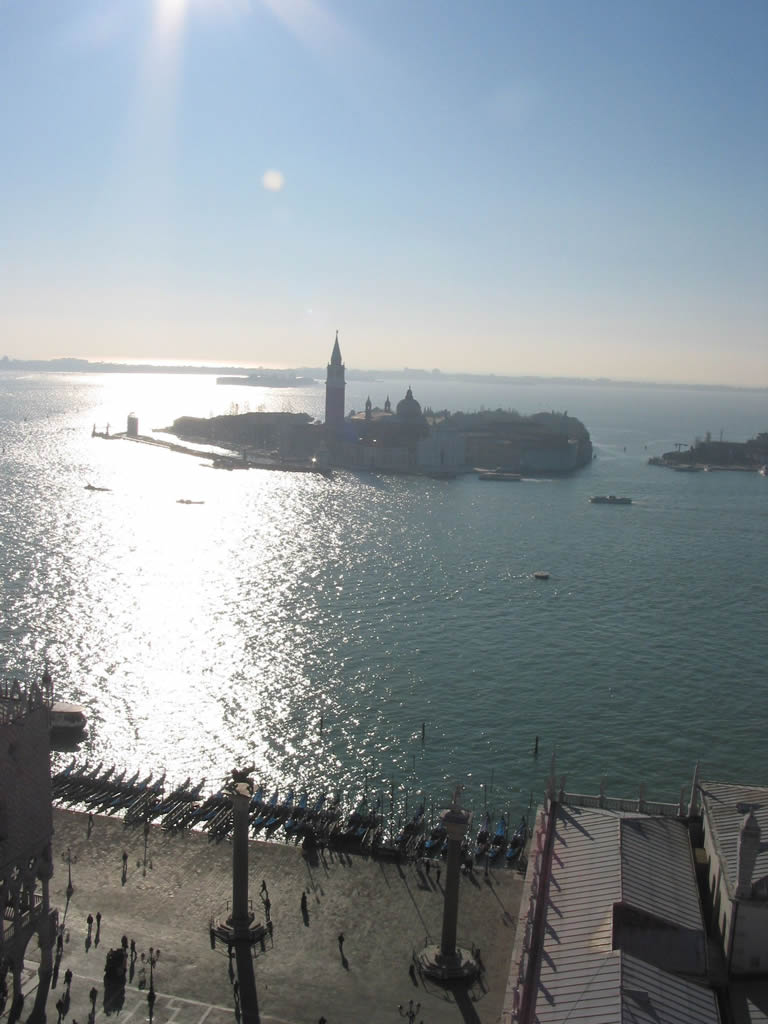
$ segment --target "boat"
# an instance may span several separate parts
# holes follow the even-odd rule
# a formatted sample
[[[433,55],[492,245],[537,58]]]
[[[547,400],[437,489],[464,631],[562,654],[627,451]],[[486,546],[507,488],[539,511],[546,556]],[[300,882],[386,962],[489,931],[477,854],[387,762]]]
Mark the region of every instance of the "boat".
[[[536,571],[533,573],[533,577],[538,580],[548,580],[550,577],[550,573],[547,571]]]
[[[761,466],[759,470],[758,471],[759,475],[763,476],[764,477],[768,477],[768,464],[764,464],[766,465]]]
[[[271,819],[274,815],[278,799],[278,791],[276,788],[271,798],[262,807],[260,812],[253,822],[252,827],[254,831],[266,826],[268,819]]]
[[[288,818],[284,823],[284,829],[286,833],[290,833],[296,831],[307,811],[308,796],[305,790],[302,794],[298,802],[293,809]]]
[[[479,858],[488,851],[490,844],[490,831],[491,827],[490,814],[486,812],[483,822],[479,830],[476,838],[475,853],[476,858]]]
[[[507,826],[505,818],[502,816],[498,821],[488,853],[489,860],[493,860],[504,850],[506,846]]]
[[[704,466],[696,465],[678,465],[673,467],[676,472],[684,472],[688,473],[699,472],[703,471]]]
[[[446,825],[440,820],[432,829],[429,837],[424,844],[425,851],[435,852],[440,846],[441,848],[446,836]]]
[[[62,701],[52,703],[50,714],[50,729],[52,733],[56,732],[60,735],[79,736],[85,732],[87,725],[87,719],[84,708],[76,704]]]
[[[181,499],[177,499],[176,503],[186,505],[201,505],[205,502],[201,500]]]
[[[99,492],[108,492],[112,489],[109,488],[96,486],[91,484],[92,483],[87,483],[84,488],[84,489],[88,491]]]
[[[511,837],[505,853],[505,858],[508,863],[512,863],[516,861],[524,848],[527,837],[527,823],[524,815],[517,829]]]
[[[499,467],[493,470],[481,471],[478,474],[478,478],[481,482],[496,481],[501,481],[516,482],[522,479],[521,474],[504,470]]]
[[[632,505],[632,499],[627,497],[622,497],[614,495],[591,496],[589,499],[590,503],[598,504],[621,505]]]

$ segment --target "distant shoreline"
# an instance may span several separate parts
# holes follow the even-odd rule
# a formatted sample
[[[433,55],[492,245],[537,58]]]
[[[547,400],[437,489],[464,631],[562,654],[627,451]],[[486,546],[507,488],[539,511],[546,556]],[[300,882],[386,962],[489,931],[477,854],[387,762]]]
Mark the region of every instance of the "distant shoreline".
[[[527,375],[519,376],[489,373],[479,374],[410,368],[398,370],[368,370],[348,368],[347,381],[373,381],[385,379],[459,381],[464,383],[529,385],[554,384],[577,386],[618,387],[637,389],[647,388],[707,392],[717,391],[759,393],[768,393],[768,387],[655,381],[642,381],[602,378]],[[3,357],[0,361],[0,371],[18,372],[169,374],[178,375],[199,375],[250,374],[258,371],[265,372],[264,367],[180,365],[136,364],[109,362],[95,362],[74,358],[61,358],[46,360],[20,360]],[[266,371],[280,374],[291,373],[319,380],[325,380],[325,367],[270,368]]]

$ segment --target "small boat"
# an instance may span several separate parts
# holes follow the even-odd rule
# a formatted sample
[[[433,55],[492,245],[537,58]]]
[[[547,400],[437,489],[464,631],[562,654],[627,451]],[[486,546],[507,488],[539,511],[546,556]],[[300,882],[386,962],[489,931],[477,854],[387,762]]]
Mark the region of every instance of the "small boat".
[[[627,497],[622,497],[614,495],[591,496],[589,499],[590,503],[598,504],[621,505],[632,505],[632,499]]]
[[[185,499],[177,499],[176,503],[184,505],[200,505],[204,504],[204,501],[200,500]]]
[[[294,800],[294,792],[291,787],[282,805],[276,804],[272,807],[272,812],[268,818],[265,826],[267,830],[271,830],[276,829],[285,818],[290,815]]]
[[[699,472],[703,471],[703,467],[698,465],[679,465],[673,467],[676,472],[683,472],[688,473]]]
[[[759,470],[758,471],[759,475],[763,476],[764,477],[768,477],[768,464],[764,464],[766,465],[761,466]]]
[[[96,486],[91,484],[92,483],[87,483],[84,488],[89,491],[98,492],[108,492],[112,489],[109,488]]]
[[[521,474],[504,470],[497,466],[496,470],[482,471],[478,473],[478,480],[482,482],[495,481],[517,482],[522,479]]]
[[[487,852],[490,844],[490,827],[491,829],[490,815],[486,813],[483,823],[476,837],[475,855],[477,859]]]
[[[527,823],[524,815],[517,829],[510,839],[508,846],[505,853],[505,857],[508,863],[512,863],[518,859],[525,845],[527,837]]]
[[[289,817],[284,824],[284,828],[287,833],[295,831],[299,826],[306,813],[308,800],[308,796],[305,790],[302,794],[298,803],[293,810]]]
[[[506,846],[507,825],[503,816],[497,824],[491,844],[488,853],[489,860],[494,860]]]
[[[254,831],[266,826],[267,822],[274,814],[278,799],[278,790],[276,789],[271,797],[266,804],[264,804],[259,815],[253,820],[252,827]]]
[[[61,735],[79,736],[85,732],[87,724],[87,718],[84,709],[79,705],[67,702],[56,702],[51,706],[50,715],[50,730]]]
[[[429,837],[426,841],[424,845],[425,850],[434,852],[439,848],[441,848],[446,837],[446,825],[440,820],[432,829]]]
[[[538,580],[548,580],[550,577],[550,573],[547,571],[536,571],[533,573],[533,577]]]

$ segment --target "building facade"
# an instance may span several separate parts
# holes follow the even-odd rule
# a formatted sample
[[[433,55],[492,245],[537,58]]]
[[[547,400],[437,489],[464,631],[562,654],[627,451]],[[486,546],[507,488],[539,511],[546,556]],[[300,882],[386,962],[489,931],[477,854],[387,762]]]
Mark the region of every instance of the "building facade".
[[[0,977],[6,1002],[17,1009],[21,999],[21,982],[25,953],[31,940],[36,937],[40,950],[38,1000],[44,1005],[53,968],[53,949],[56,935],[57,915],[49,905],[49,881],[53,874],[51,781],[50,776],[50,709],[52,698],[50,679],[46,672],[43,686],[34,683],[25,687],[17,681],[0,684],[0,877]]]
[[[768,835],[768,788],[716,783],[702,783],[700,788],[702,808],[703,844],[707,859],[708,885],[713,900],[712,917],[713,928],[721,944],[729,975],[740,977],[768,977],[768,842],[762,841],[762,834]]]

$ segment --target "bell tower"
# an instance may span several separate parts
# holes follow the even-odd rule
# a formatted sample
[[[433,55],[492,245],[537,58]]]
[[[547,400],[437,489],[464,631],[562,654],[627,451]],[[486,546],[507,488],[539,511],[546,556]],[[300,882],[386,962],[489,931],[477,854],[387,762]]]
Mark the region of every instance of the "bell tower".
[[[330,362],[327,366],[325,409],[325,425],[334,433],[340,432],[344,419],[345,387],[345,369],[341,355],[337,331]]]

